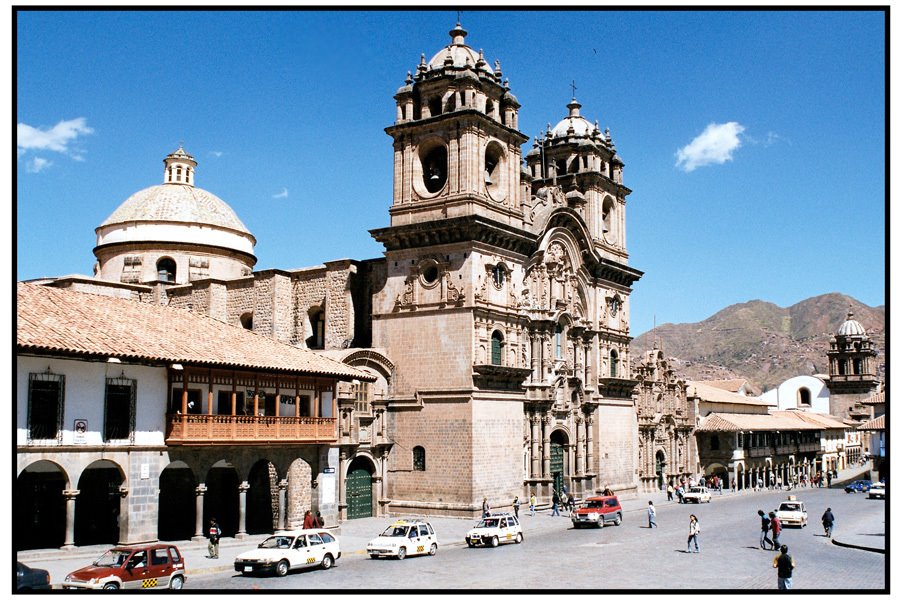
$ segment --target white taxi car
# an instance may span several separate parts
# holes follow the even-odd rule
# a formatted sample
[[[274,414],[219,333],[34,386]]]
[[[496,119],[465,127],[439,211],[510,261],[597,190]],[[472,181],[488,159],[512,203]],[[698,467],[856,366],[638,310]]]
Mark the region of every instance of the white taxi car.
[[[798,500],[794,495],[789,495],[787,501],[782,502],[779,507],[775,512],[778,519],[782,522],[784,526],[792,525],[804,528],[807,524],[808,516],[804,502]]]
[[[711,495],[705,487],[701,486],[694,486],[689,488],[689,491],[684,494],[684,498],[685,502],[692,502],[699,503],[704,502],[711,503]]]
[[[367,552],[372,559],[384,556],[395,556],[399,559],[403,559],[408,556],[418,554],[435,555],[438,547],[437,536],[430,523],[420,520],[399,520],[388,527],[376,538],[367,543]]]
[[[341,555],[338,539],[324,529],[302,529],[278,533],[267,538],[255,549],[238,555],[234,562],[234,570],[244,575],[256,574],[263,572],[272,572],[279,576],[285,576],[291,569],[320,566],[324,569],[330,569]]]
[[[496,547],[501,543],[521,543],[523,539],[522,529],[517,517],[507,513],[493,514],[481,519],[479,523],[466,533],[466,542],[469,547],[480,545]]]
[[[876,498],[885,499],[885,484],[881,482],[875,482],[869,489],[868,494],[868,498],[872,499]]]

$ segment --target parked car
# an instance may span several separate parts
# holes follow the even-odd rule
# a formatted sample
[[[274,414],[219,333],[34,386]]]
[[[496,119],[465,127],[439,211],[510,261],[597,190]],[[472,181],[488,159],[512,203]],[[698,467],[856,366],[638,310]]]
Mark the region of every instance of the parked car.
[[[571,516],[571,520],[573,524],[574,528],[593,526],[601,527],[608,522],[612,522],[615,526],[619,526],[622,521],[622,508],[617,497],[612,495],[610,496],[599,496],[587,498],[584,506],[575,510]]]
[[[804,502],[798,500],[794,495],[790,495],[787,500],[781,503],[775,514],[784,526],[792,525],[802,527],[807,525],[808,516]]]
[[[373,559],[384,556],[394,556],[402,560],[408,556],[416,554],[422,554],[435,555],[438,547],[437,536],[430,523],[420,520],[399,520],[386,528],[379,536],[368,542],[367,551],[369,555]]]
[[[872,484],[871,480],[856,480],[845,486],[846,493],[868,492]]]
[[[16,591],[45,590],[51,590],[49,571],[42,569],[32,568],[20,562],[16,562]]]
[[[468,531],[465,538],[466,543],[470,548],[479,545],[496,547],[501,543],[521,543],[523,539],[522,529],[518,518],[508,513],[500,513],[490,515],[481,519],[476,526]]]
[[[302,529],[272,535],[260,543],[256,549],[242,553],[235,558],[234,569],[243,575],[263,573],[272,573],[281,577],[287,575],[290,570],[319,566],[327,570],[341,557],[339,541],[330,533],[323,529]]]
[[[63,589],[147,589],[160,588],[181,589],[186,578],[184,558],[176,546],[156,543],[137,546],[115,547],[107,551],[89,566],[77,570],[67,575],[63,584]]]
[[[885,499],[885,484],[881,482],[873,483],[868,491],[868,498],[871,499],[877,498],[881,499]]]
[[[704,486],[694,486],[689,488],[689,491],[684,494],[684,501],[688,503],[691,502],[700,503],[705,502],[710,503],[712,498],[710,492]]]

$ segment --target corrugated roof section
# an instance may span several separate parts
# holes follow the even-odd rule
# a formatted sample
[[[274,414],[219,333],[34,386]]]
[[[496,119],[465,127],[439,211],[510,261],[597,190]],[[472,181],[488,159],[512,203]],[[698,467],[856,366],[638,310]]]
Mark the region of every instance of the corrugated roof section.
[[[371,381],[375,378],[369,374],[308,350],[290,346],[241,328],[181,309],[25,283],[17,283],[17,344],[19,351],[55,352],[93,357],[114,357],[122,359],[182,363],[335,377],[343,380],[357,379]]]

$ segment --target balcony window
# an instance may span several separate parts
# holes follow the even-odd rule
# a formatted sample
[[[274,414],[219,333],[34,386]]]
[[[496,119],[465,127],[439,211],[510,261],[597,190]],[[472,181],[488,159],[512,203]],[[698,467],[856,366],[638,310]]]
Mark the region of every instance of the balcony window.
[[[29,373],[28,420],[28,440],[60,440],[62,425],[65,375],[50,374],[49,370],[45,373]]]
[[[500,366],[502,363],[502,351],[503,337],[501,333],[497,331],[492,333],[491,344],[491,364]]]
[[[355,412],[364,414],[368,414],[371,412],[370,401],[370,384],[363,382],[353,382],[354,408]]]

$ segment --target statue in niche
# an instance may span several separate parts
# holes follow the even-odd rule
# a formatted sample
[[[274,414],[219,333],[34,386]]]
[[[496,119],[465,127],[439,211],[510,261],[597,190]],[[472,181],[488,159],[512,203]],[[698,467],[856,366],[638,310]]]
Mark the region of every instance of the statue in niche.
[[[545,253],[545,258],[544,262],[551,265],[556,264],[563,264],[565,253],[563,246],[557,242],[553,242],[548,248]]]

